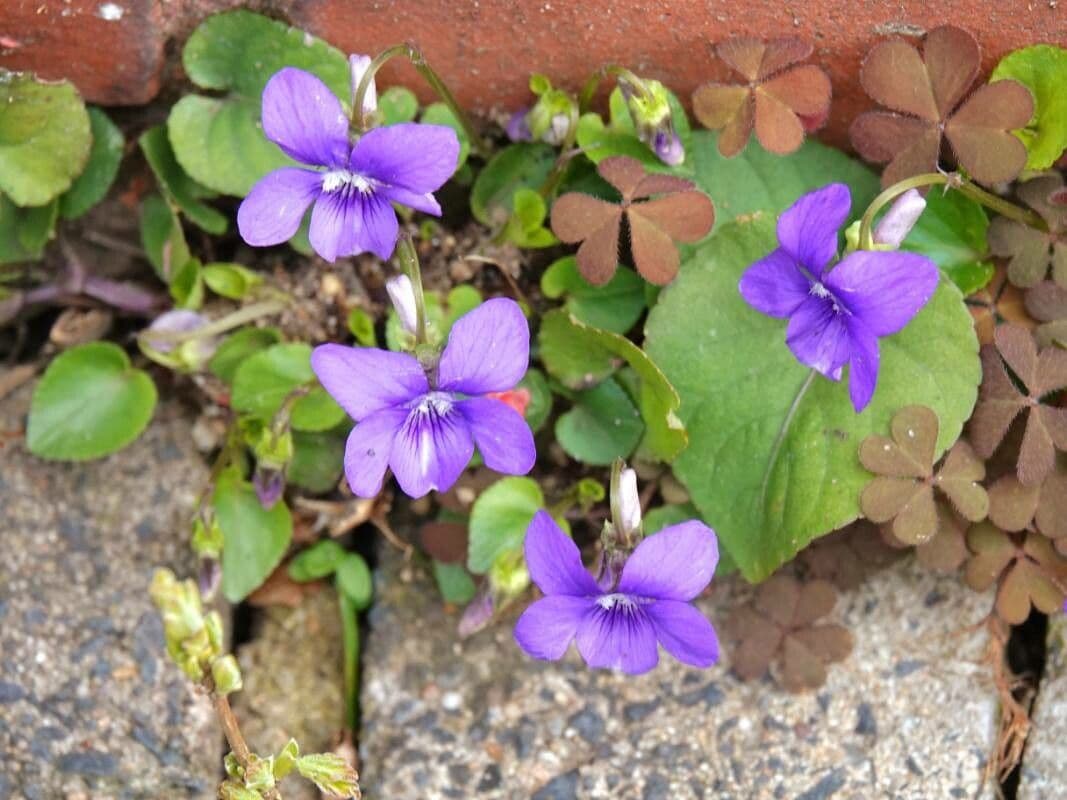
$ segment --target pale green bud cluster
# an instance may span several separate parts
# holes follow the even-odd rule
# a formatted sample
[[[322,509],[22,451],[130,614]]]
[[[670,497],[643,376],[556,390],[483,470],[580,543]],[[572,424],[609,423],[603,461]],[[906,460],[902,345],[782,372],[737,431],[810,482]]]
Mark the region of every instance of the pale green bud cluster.
[[[576,98],[567,92],[553,87],[547,76],[540,74],[533,74],[530,80],[530,89],[539,98],[525,118],[533,139],[557,146],[567,141],[578,118],[578,104]]]

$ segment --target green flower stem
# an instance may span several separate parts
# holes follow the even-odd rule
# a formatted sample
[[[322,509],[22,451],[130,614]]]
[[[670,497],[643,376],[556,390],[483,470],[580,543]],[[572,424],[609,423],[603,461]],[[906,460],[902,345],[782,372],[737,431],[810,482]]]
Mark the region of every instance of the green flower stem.
[[[201,327],[190,331],[142,331],[138,336],[152,341],[178,343],[220,334],[262,317],[278,313],[285,308],[285,304],[277,300],[270,300],[246,306]]]
[[[354,604],[343,591],[338,590],[339,607],[342,624],[344,660],[343,671],[343,680],[345,703],[345,720],[349,730],[355,732],[358,719],[358,663],[360,647],[357,613]]]
[[[583,113],[588,110],[597,89],[602,81],[607,77],[623,78],[642,94],[646,100],[652,101],[651,94],[643,80],[627,68],[617,65],[607,65],[595,71],[584,84],[579,96],[579,112]]]
[[[916,175],[892,185],[879,194],[872,202],[862,217],[859,234],[860,249],[873,249],[872,231],[874,219],[880,210],[902,194],[912,189],[936,185],[944,185],[951,189],[955,189],[965,196],[994,211],[1001,215],[1042,231],[1048,231],[1047,224],[1039,215],[991,193],[957,173],[943,173],[938,172]]]
[[[475,150],[483,157],[488,158],[491,149],[476,130],[469,117],[457,101],[451,91],[437,73],[426,61],[420,50],[412,44],[405,43],[392,46],[378,54],[372,61],[362,78],[354,94],[352,112],[354,125],[357,131],[363,132],[367,129],[368,121],[363,111],[364,98],[376,73],[387,61],[396,56],[406,57],[451,111],[461,125]]]
[[[402,272],[407,275],[411,282],[415,299],[416,311],[416,329],[415,333],[417,345],[426,344],[427,339],[425,305],[424,294],[418,255],[411,237],[408,233],[402,233],[398,239],[397,246],[397,254]]]

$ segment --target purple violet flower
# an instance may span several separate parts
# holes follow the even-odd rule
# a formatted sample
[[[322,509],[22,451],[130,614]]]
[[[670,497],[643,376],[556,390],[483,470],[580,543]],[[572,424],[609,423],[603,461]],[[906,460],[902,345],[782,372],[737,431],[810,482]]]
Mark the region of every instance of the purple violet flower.
[[[932,296],[940,280],[937,266],[926,257],[913,253],[858,250],[847,255],[831,270],[827,268],[837,252],[838,232],[849,214],[851,199],[847,185],[832,184],[802,196],[780,216],[777,227],[779,247],[749,267],[740,280],[739,289],[746,302],[757,310],[772,317],[789,318],[785,342],[799,361],[834,381],[841,380],[843,366],[849,363],[849,396],[857,413],[868,405],[876,387],[879,364],[878,338],[896,333],[908,324]]]
[[[391,468],[403,492],[416,499],[433,490],[448,491],[468,464],[476,444],[486,465],[501,473],[517,475],[528,473],[537,458],[532,433],[523,416],[504,402],[484,395],[511,389],[525,376],[529,355],[529,327],[519,307],[513,300],[495,297],[467,313],[454,324],[438,364],[429,377],[415,356],[378,349],[327,344],[314,348],[310,364],[324,388],[357,423],[348,439],[345,457],[345,474],[355,495],[371,498],[380,492],[387,466]]]
[[[579,652],[590,667],[619,669],[630,674],[641,674],[658,665],[658,644],[682,663],[704,668],[717,662],[719,654],[718,638],[710,622],[690,603],[710,583],[719,557],[715,533],[701,522],[693,520],[668,527],[642,540],[624,564],[617,586],[602,589],[584,567],[577,547],[543,509],[534,516],[526,535],[524,549],[528,572],[545,596],[531,604],[517,621],[514,633],[517,643],[530,657],[558,661],[574,639]]]
[[[511,142],[528,142],[534,140],[527,120],[527,116],[529,112],[529,108],[521,108],[513,113],[509,118],[505,126],[505,132]]]
[[[284,243],[297,232],[306,209],[313,204],[308,238],[315,251],[328,261],[369,251],[386,260],[394,250],[399,227],[392,201],[438,217],[442,210],[432,194],[449,179],[456,169],[460,147],[455,131],[447,126],[407,123],[371,129],[353,144],[349,141],[349,121],[339,100],[319,78],[298,68],[284,68],[272,77],[263,91],[262,124],[265,136],[295,160],[319,169],[284,167],[270,173],[257,182],[238,210],[238,227],[244,240],[255,247]]]

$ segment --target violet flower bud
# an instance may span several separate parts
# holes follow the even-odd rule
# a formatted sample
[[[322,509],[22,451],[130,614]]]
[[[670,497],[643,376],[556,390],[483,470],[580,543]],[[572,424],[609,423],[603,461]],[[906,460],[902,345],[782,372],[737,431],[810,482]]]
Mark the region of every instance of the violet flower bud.
[[[523,108],[514,112],[509,119],[505,126],[505,132],[511,142],[526,142],[534,140],[527,120],[528,108]]]
[[[895,249],[899,248],[910,232],[925,209],[926,202],[922,195],[915,189],[910,189],[897,197],[887,212],[876,225],[871,238],[875,244]]]
[[[269,510],[276,504],[281,497],[286,484],[284,473],[279,470],[257,464],[252,482],[257,498],[264,509]]]
[[[386,289],[396,311],[402,327],[409,333],[414,334],[417,328],[417,309],[414,288],[410,279],[406,274],[400,274],[389,279],[386,283]]]
[[[483,629],[492,619],[495,608],[492,591],[487,581],[482,586],[463,612],[457,627],[457,632],[460,638],[466,638]]]
[[[640,528],[642,521],[641,503],[637,488],[636,472],[630,468],[626,468],[621,471],[617,489],[618,493],[619,523],[623,529],[620,533],[623,537],[628,537]]]
[[[351,97],[350,102],[354,105],[357,90],[372,61],[371,56],[356,54],[349,55]],[[375,112],[378,105],[375,79],[372,78],[363,99],[363,114],[369,114]]]
[[[655,134],[652,146],[653,151],[662,162],[670,166],[677,166],[685,161],[685,152],[684,147],[679,136],[674,132],[660,130]]]

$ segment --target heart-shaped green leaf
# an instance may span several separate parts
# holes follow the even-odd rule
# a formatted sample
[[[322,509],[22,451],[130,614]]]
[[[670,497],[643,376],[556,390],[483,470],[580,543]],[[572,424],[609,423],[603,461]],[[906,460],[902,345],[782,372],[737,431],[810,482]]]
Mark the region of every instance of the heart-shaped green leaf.
[[[528,526],[536,512],[546,506],[540,486],[533,480],[525,477],[508,477],[494,483],[479,495],[472,508],[469,525],[469,540],[467,566],[470,571],[476,574],[485,574],[501,554],[521,551]]]
[[[608,379],[594,387],[576,394],[574,407],[559,417],[555,427],[556,438],[561,446],[572,458],[590,465],[609,465],[617,458],[627,458],[637,446],[644,431],[644,425],[637,409],[624,389],[613,379]]]
[[[958,192],[952,191],[945,193],[935,189],[927,197],[927,205],[917,223],[901,246],[901,249],[923,254],[935,262],[960,289],[965,296],[986,287],[994,273],[994,266],[988,259],[989,250],[986,237],[989,222],[981,206]]]
[[[53,235],[58,212],[59,202],[55,201],[42,206],[23,208],[15,205],[4,195],[0,193],[0,264],[15,263],[37,260],[42,256],[45,247]]]
[[[222,593],[231,602],[239,602],[261,585],[278,565],[288,548],[292,535],[292,518],[284,500],[279,500],[268,510],[262,507],[252,486],[233,470],[228,470],[221,475],[217,481],[213,497],[215,515],[224,540],[222,556]]]
[[[991,80],[1012,79],[1019,81],[1031,91],[1035,105],[1034,116],[1027,127],[1016,132],[1028,150],[1027,168],[1033,170],[1046,169],[1054,164],[1067,148],[1067,94],[1063,91],[1067,82],[1067,49],[1053,45],[1036,45],[1011,52],[999,63],[991,75]]]
[[[522,188],[538,190],[553,167],[556,156],[554,149],[546,144],[536,143],[517,143],[504,148],[493,157],[478,174],[471,191],[471,210],[476,219],[486,225],[503,225],[514,211],[514,194]]]
[[[323,431],[332,428],[344,419],[345,413],[317,383],[310,365],[311,347],[303,343],[286,343],[274,345],[253,355],[238,367],[234,376],[231,404],[234,410],[251,414],[267,422],[277,413],[292,393],[299,389],[308,388],[308,392],[292,402],[290,419],[293,429],[304,431]]]
[[[157,180],[162,191],[192,222],[212,234],[223,234],[228,226],[227,218],[220,212],[203,202],[202,198],[213,197],[214,193],[194,181],[182,168],[176,159],[164,126],[158,125],[145,132],[138,141],[142,151]]]
[[[84,169],[60,199],[60,214],[67,219],[73,219],[80,216],[105,197],[116,176],[123,153],[124,141],[122,133],[102,110],[89,106],[88,111],[90,120],[92,144],[88,161]]]
[[[113,343],[95,342],[68,349],[54,359],[36,387],[32,398],[27,433],[27,443],[30,451],[42,458],[79,461],[101,457],[122,449],[139,436],[151,419],[157,399],[155,386],[146,372],[133,368],[125,351]]]
[[[635,323],[645,308],[645,282],[631,269],[619,265],[610,281],[602,286],[592,286],[578,272],[575,255],[561,257],[546,269],[541,278],[541,289],[545,296],[554,299],[565,297],[565,308],[577,319],[589,325],[616,333],[625,334]]]
[[[869,434],[888,432],[891,416],[904,405],[925,405],[941,420],[936,452],[941,453],[956,440],[974,405],[981,371],[974,328],[960,291],[944,279],[930,302],[901,333],[881,339],[881,367],[874,399],[862,414],[856,414],[848,398],[847,381],[832,382],[798,363],[785,344],[785,322],[756,313],[741,297],[736,287],[744,269],[776,247],[774,216],[765,214],[726,225],[684,262],[678,279],[664,290],[646,325],[646,349],[677,389],[683,401],[679,412],[690,435],[690,444],[673,465],[708,525],[712,525],[748,580],[762,580],[812,540],[859,517],[859,493],[871,477],[858,460],[859,443]]]

